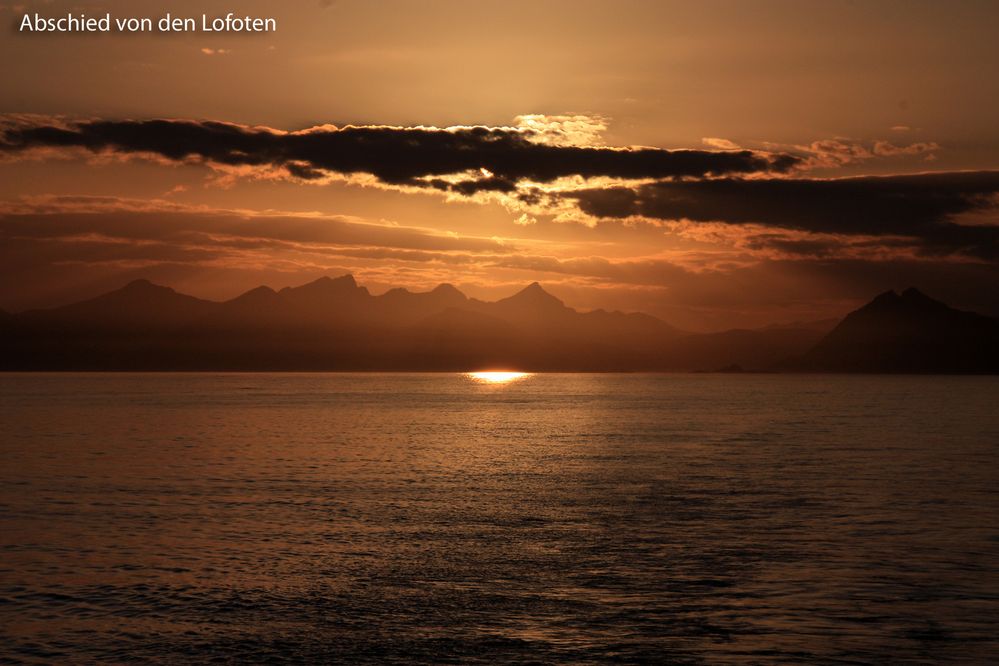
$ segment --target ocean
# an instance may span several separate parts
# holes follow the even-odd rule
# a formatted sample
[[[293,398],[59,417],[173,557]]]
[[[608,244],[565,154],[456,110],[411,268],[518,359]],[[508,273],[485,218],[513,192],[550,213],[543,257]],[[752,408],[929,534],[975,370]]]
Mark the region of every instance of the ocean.
[[[763,375],[537,374],[492,381],[462,374],[2,374],[0,389],[0,662],[341,663],[996,663],[999,653],[999,377]]]

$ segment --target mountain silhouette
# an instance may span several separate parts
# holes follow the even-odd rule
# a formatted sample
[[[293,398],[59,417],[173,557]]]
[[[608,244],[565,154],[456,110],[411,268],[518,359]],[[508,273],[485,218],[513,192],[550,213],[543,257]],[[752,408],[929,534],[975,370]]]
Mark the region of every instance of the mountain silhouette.
[[[534,282],[512,296],[502,299],[492,304],[494,310],[507,312],[518,316],[529,315],[564,315],[571,311],[562,301],[545,291],[538,282]]]
[[[650,363],[664,340],[676,337],[680,332],[654,317],[616,312],[578,313],[535,283],[510,297],[492,303],[469,298],[451,285],[443,284],[425,293],[396,288],[376,297],[349,275],[336,278],[322,277],[308,284],[276,290],[261,286],[223,303],[201,300],[143,280],[89,300],[59,308],[26,312],[0,320],[0,335],[6,351],[0,365],[3,369],[118,369],[405,370],[460,370],[494,366],[571,370],[637,369]]]
[[[831,321],[792,324],[700,334],[685,333],[648,314],[598,310],[582,313],[568,306],[535,282],[511,296],[491,303],[469,297],[447,283],[423,293],[394,288],[376,297],[350,275],[323,277],[303,285],[276,290],[262,285],[226,302],[205,301],[141,279],[101,296],[59,308],[0,314],[1,370],[364,370],[460,371],[493,368],[545,371],[791,370],[850,372],[996,372],[996,322],[986,317],[953,309],[912,289],[900,294],[887,291],[834,326]]]
[[[999,371],[999,322],[983,315],[952,308],[927,296],[914,287],[899,294],[891,290],[880,294],[868,304],[849,314],[837,326],[803,357],[798,365],[801,369],[841,372],[929,373],[991,373]]]
[[[15,317],[20,320],[43,323],[49,322],[89,329],[164,327],[170,328],[190,324],[207,316],[217,304],[179,293],[168,287],[157,285],[147,280],[141,279],[130,282],[120,289],[88,300],[48,310],[30,310]]]
[[[450,308],[464,307],[470,301],[464,294],[450,284],[442,284],[427,292],[414,292],[401,288],[395,288],[374,299],[374,310],[376,319],[382,323],[413,324],[433,313],[437,313]]]

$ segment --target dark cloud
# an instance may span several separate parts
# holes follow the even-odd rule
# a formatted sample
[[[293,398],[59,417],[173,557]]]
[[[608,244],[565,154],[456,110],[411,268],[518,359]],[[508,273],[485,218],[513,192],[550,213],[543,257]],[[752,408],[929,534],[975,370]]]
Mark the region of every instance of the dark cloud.
[[[723,179],[660,182],[635,188],[619,187],[589,190],[563,195],[575,199],[583,212],[599,218],[618,218],[636,216],[666,220],[716,221],[732,224],[760,224],[788,229],[829,234],[907,236],[916,239],[922,252],[929,254],[965,253],[987,259],[999,258],[999,226],[957,224],[952,220],[958,215],[994,207],[999,189],[999,171],[959,172],[879,177],[862,177],[827,180],[811,179]]]
[[[431,187],[444,191],[448,191],[467,196],[471,196],[478,192],[490,191],[503,192],[512,192],[517,190],[517,184],[514,180],[503,177],[491,177],[475,180],[465,180],[455,183],[448,182],[441,179],[433,179],[427,182]]]
[[[776,250],[779,255],[796,258],[845,258],[851,255],[865,255],[869,258],[878,252],[891,254],[891,250],[897,250],[896,254],[912,254],[903,251],[912,249],[913,243],[911,239],[895,237],[863,237],[823,236],[803,238],[791,238],[779,233],[761,233],[747,235],[744,245],[749,250]]]
[[[181,120],[97,120],[65,124],[15,118],[1,133],[0,150],[12,153],[38,148],[81,148],[97,153],[150,154],[174,161],[197,160],[220,165],[278,168],[299,179],[317,179],[328,173],[349,174],[369,172],[387,184],[427,186],[469,194],[482,189],[502,190],[523,179],[546,182],[562,177],[573,176],[633,179],[699,177],[786,171],[798,163],[800,158],[784,154],[773,155],[749,151],[668,150],[655,148],[621,148],[557,145],[532,140],[536,135],[529,130],[511,128],[465,127],[444,129],[373,126],[320,127],[290,133],[218,122]],[[485,179],[456,184],[438,180],[429,185],[423,179],[486,169]]]

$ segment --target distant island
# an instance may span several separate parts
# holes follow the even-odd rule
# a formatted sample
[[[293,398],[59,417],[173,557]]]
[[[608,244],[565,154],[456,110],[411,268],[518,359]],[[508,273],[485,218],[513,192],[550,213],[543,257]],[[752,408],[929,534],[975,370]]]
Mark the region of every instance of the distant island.
[[[141,279],[92,299],[57,308],[10,313],[0,311],[1,370],[174,371],[464,371],[489,367],[532,371],[705,371],[720,372],[999,373],[999,322],[988,317],[951,308],[913,289],[883,293],[839,322],[827,321],[705,334],[684,332],[648,314],[603,311],[577,312],[534,283],[509,298],[491,302],[470,298],[447,283],[425,293],[396,288],[376,297],[347,274],[277,291],[261,286],[227,302],[205,301]]]

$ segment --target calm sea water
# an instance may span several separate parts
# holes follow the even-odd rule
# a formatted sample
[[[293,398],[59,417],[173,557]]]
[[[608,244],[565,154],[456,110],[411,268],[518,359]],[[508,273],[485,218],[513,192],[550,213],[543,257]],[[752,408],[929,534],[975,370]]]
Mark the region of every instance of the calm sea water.
[[[999,662],[999,378],[679,375],[535,375],[507,384],[485,384],[461,375],[50,374],[0,376],[0,660],[19,662],[258,662],[262,661],[427,662],[934,663]]]

